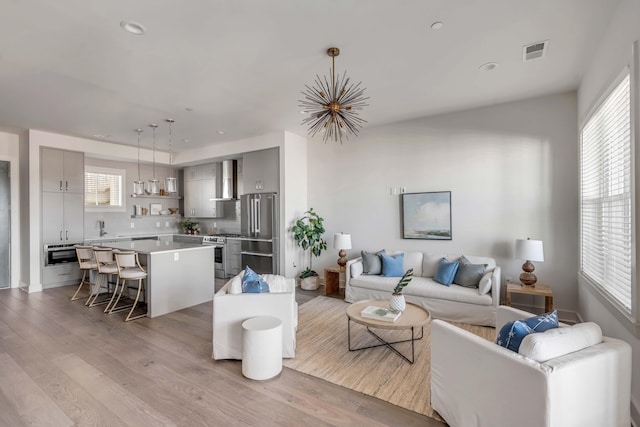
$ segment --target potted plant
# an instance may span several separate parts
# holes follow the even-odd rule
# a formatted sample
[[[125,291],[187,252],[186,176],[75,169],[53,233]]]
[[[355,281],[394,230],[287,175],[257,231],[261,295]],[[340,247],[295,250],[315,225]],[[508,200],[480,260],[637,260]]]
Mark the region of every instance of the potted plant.
[[[313,256],[320,256],[323,250],[327,250],[327,243],[322,237],[325,231],[323,224],[324,219],[317,214],[311,207],[301,218],[297,219],[291,230],[297,245],[305,251],[309,251],[309,266],[299,274],[301,289],[310,290],[314,290],[318,288],[318,274],[312,268],[312,260]]]
[[[404,274],[394,289],[390,302],[390,309],[397,312],[401,312],[405,310],[406,306],[406,302],[404,296],[402,292],[403,288],[409,284],[412,279],[413,273],[413,269],[408,269]]]
[[[193,220],[186,218],[178,224],[181,228],[183,228],[185,234],[194,234],[196,226],[198,225],[198,223],[193,221]]]

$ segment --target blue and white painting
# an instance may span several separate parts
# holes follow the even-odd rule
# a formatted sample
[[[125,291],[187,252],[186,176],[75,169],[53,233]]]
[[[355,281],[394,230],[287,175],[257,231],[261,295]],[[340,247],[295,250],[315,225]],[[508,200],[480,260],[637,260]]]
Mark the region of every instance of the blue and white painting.
[[[403,239],[411,239],[448,240],[452,240],[451,213],[451,191],[445,191],[443,192],[407,193],[402,195],[403,231]]]

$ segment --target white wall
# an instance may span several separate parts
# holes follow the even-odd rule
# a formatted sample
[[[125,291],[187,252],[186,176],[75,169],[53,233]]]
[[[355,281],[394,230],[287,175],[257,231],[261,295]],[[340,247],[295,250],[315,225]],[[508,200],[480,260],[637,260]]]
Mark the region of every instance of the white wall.
[[[15,134],[0,132],[0,160],[9,162],[10,168],[10,199],[11,207],[10,218],[11,224],[10,231],[11,235],[10,264],[11,271],[10,280],[10,286],[13,288],[19,286],[21,268],[20,267],[20,253],[21,247],[20,230],[21,226],[19,212],[20,214],[20,179],[19,166],[20,162],[19,147],[19,136]]]
[[[587,68],[578,91],[578,107],[579,117],[581,122],[593,107],[597,101],[630,61],[633,42],[640,39],[640,27],[638,19],[640,15],[640,0],[621,0],[617,9],[600,44],[597,48],[591,63]],[[632,376],[632,416],[636,426],[640,426],[640,360],[638,356],[640,352],[640,339],[629,332],[616,316],[612,315],[601,301],[583,287],[579,287],[579,313],[584,320],[597,322],[602,328],[605,335],[620,338],[630,343],[633,347],[634,361]],[[640,97],[640,89],[636,86],[636,95]],[[640,174],[636,175],[636,186],[639,182]],[[636,118],[640,117],[640,112],[636,111]]]
[[[325,218],[326,236],[330,249],[313,265],[316,269],[336,264],[338,250],[332,248],[334,232],[351,232],[353,249],[347,252],[349,258],[359,255],[360,250],[394,249],[493,256],[503,268],[503,275],[517,279],[523,261],[512,259],[515,239],[528,237],[544,240],[545,263],[535,263],[539,282],[549,284],[553,289],[555,306],[561,310],[575,311],[577,307],[576,273],[578,265],[577,243],[578,235],[577,216],[578,184],[576,118],[576,98],[573,92],[366,129],[360,135],[342,144],[325,143],[321,139],[310,141],[308,149],[308,205]],[[390,187],[406,187],[407,192],[451,191],[453,239],[448,241],[402,240],[400,228],[400,196],[390,196]],[[542,299],[525,298],[520,304],[542,306]]]

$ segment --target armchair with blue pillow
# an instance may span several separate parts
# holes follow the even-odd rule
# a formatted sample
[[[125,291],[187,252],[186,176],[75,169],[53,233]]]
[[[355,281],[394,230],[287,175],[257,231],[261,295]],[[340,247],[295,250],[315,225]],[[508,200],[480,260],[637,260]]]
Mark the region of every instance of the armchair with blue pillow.
[[[451,427],[506,426],[533,427],[579,427],[630,426],[631,348],[625,341],[603,336],[598,325],[589,321],[571,326],[558,323],[555,311],[538,316],[506,306],[499,306],[497,311],[496,342],[492,342],[443,321],[435,319],[431,324],[431,405]]]
[[[217,359],[242,359],[242,322],[249,318],[259,316],[271,316],[279,318],[282,322],[283,328],[283,349],[282,353],[284,358],[291,358],[295,357],[297,320],[297,304],[295,298],[295,280],[278,275],[268,274],[258,275],[247,266],[241,273],[230,279],[213,297],[213,349],[212,358]]]

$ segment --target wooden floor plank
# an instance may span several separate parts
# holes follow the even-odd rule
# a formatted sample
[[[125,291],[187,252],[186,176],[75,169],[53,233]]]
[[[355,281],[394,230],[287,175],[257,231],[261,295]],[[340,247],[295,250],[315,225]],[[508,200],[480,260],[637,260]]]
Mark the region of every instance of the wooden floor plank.
[[[47,426],[73,426],[74,424],[43,390],[41,390],[33,380],[20,367],[6,352],[0,355],[0,390],[4,396],[19,415],[24,424],[30,425]]]
[[[240,361],[215,361],[211,359],[212,307],[211,302],[152,319],[145,318],[124,323],[122,313],[106,316],[102,307],[86,308],[83,300],[69,301],[76,287],[69,286],[28,294],[18,290],[0,290],[0,352],[5,352],[4,371],[11,370],[16,376],[11,382],[17,396],[26,396],[36,388],[40,397],[45,396],[53,407],[76,425],[164,425],[287,426],[294,425],[317,426],[331,425],[374,426],[394,425],[440,427],[444,424],[379,400],[285,368],[280,375],[268,381],[252,381],[242,376]],[[9,398],[0,387],[0,425],[27,425],[20,417],[25,406],[37,412],[38,405],[26,399]],[[311,300],[318,292],[300,291],[297,296],[299,302]]]

